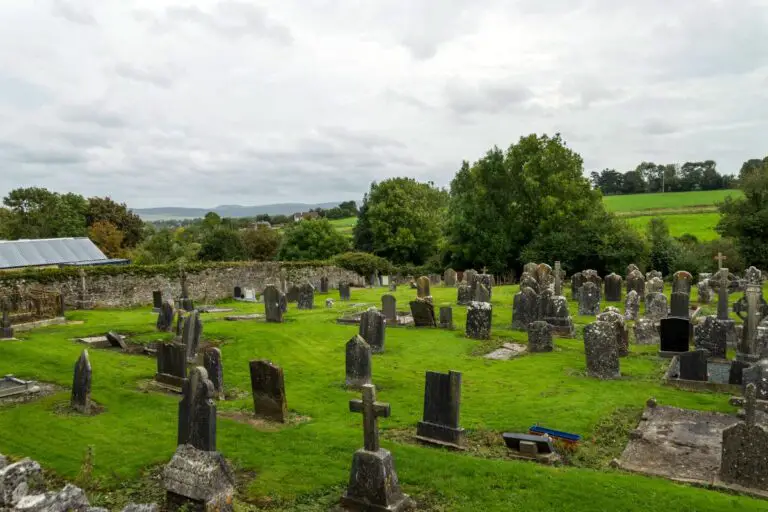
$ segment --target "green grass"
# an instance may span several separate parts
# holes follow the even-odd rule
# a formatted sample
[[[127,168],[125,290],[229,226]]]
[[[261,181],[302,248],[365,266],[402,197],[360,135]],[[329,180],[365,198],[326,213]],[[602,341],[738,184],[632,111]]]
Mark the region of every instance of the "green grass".
[[[349,217],[347,218],[331,220],[330,222],[334,227],[338,231],[347,236],[351,237],[352,235],[353,229],[357,222],[357,217]]]
[[[607,209],[618,213],[625,212],[640,212],[648,210],[656,210],[673,209],[677,210],[695,208],[709,208],[713,211],[716,203],[722,201],[728,196],[737,197],[741,195],[740,190],[727,190],[700,191],[688,192],[675,192],[606,196],[603,199]]]
[[[617,413],[639,411],[650,396],[656,397],[660,404],[735,413],[724,394],[687,392],[659,385],[664,363],[655,357],[653,347],[632,347],[632,354],[621,361],[623,379],[603,382],[586,377],[582,340],[557,339],[557,352],[524,356],[512,361],[490,361],[474,355],[481,343],[464,338],[465,308],[454,307],[455,331],[389,327],[386,336],[386,352],[373,358],[373,373],[380,400],[392,403],[392,417],[381,422],[385,447],[393,452],[402,486],[423,505],[423,510],[452,511],[768,511],[768,503],[609,469],[608,459],[619,456],[626,431],[610,427]],[[268,432],[222,417],[229,411],[249,411],[253,407],[249,396],[219,403],[218,448],[238,467],[255,473],[243,489],[254,510],[326,511],[339,497],[347,481],[353,452],[362,446],[362,417],[348,412],[348,401],[359,394],[344,390],[344,345],[358,330],[334,322],[348,304],[337,302],[334,311],[322,308],[325,296],[316,296],[316,310],[298,311],[291,305],[284,324],[223,321],[223,314],[204,315],[204,338],[221,343],[226,388],[249,391],[248,360],[266,358],[284,367],[288,409],[312,420]],[[153,338],[155,316],[146,309],[70,312],[68,318],[84,324],[51,327],[20,335],[23,341],[0,343],[0,359],[3,372],[59,384],[64,390],[56,395],[23,405],[0,406],[0,453],[32,457],[60,477],[76,478],[87,445],[95,447],[94,477],[102,490],[120,487],[139,478],[148,467],[168,462],[175,448],[177,397],[141,391],[140,384],[155,375],[155,361],[149,357],[124,355],[108,350],[91,350],[94,400],[105,407],[104,413],[93,417],[61,416],[54,409],[68,400],[74,362],[83,347],[69,338],[114,330],[138,335],[144,340]],[[501,431],[524,431],[534,423],[585,435],[584,453],[572,459],[581,466],[547,467],[517,460],[487,458],[414,445],[394,433],[415,432],[416,423],[421,419],[425,370],[463,371],[461,422],[471,436],[485,436],[501,446]],[[492,347],[508,340],[525,342],[526,333],[510,330],[512,299],[517,287],[497,287],[493,290],[494,314]],[[352,290],[353,302],[379,304],[382,290]],[[456,289],[433,287],[437,305],[456,301]],[[415,293],[401,286],[396,294],[401,310]],[[261,312],[263,306],[237,303],[232,306],[243,312]],[[579,328],[592,319],[575,316]],[[608,436],[602,450],[592,444]]]
[[[719,238],[719,234],[714,230],[720,219],[720,213],[702,213],[698,214],[659,215],[666,220],[670,230],[670,234],[674,237],[678,237],[687,234],[695,235],[699,241],[710,241]],[[627,219],[628,223],[644,234],[649,221],[655,216],[639,216]]]

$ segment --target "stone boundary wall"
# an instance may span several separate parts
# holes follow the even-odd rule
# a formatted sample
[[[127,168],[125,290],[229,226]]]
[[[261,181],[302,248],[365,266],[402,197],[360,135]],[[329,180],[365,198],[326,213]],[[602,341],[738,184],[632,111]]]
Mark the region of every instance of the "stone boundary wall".
[[[333,266],[299,267],[282,264],[278,262],[253,262],[228,266],[219,266],[197,270],[191,269],[186,271],[188,287],[192,299],[199,304],[233,297],[234,287],[253,288],[259,291],[269,284],[275,284],[280,288],[309,281],[318,289],[321,277],[328,277],[330,289],[338,288],[339,282],[345,281],[356,286],[364,286],[364,278],[353,272]],[[171,277],[163,274],[149,275],[145,272],[131,272],[131,266],[126,266],[124,272],[106,274],[86,272],[84,277],[86,296],[97,307],[107,307],[122,308],[148,305],[152,303],[152,291],[157,290],[162,291],[164,299],[180,297],[181,286],[179,276]],[[81,293],[82,279],[74,274],[46,281],[43,286],[63,293],[66,307],[75,308]],[[22,291],[42,285],[37,280],[20,277],[16,279],[5,279],[0,282],[0,291],[20,287]]]

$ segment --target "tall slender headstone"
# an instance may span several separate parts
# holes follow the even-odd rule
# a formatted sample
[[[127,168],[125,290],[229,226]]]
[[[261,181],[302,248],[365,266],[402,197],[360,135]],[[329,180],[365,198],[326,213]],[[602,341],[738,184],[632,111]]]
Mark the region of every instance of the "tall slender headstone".
[[[678,271],[673,274],[672,289],[673,292],[681,292],[686,293],[690,295],[692,284],[692,276],[689,272],[685,271]]]
[[[382,295],[382,311],[388,323],[390,323],[395,326],[397,321],[396,299],[393,295],[389,294]]]
[[[375,353],[380,353],[384,352],[385,337],[386,331],[386,317],[374,307],[372,307],[362,314],[359,329],[359,335],[371,346],[371,350]]]
[[[314,295],[315,289],[313,285],[309,283],[305,283],[299,287],[298,293],[297,306],[299,310],[308,310],[313,309],[314,305]]]
[[[214,401],[214,387],[208,376],[205,368],[197,366],[191,370],[188,378],[184,380],[182,393],[183,397],[179,404],[178,411],[178,430],[177,445],[190,445],[199,450],[209,452],[216,451],[216,405]]]
[[[584,341],[586,361],[586,372],[588,376],[603,379],[615,379],[620,377],[620,365],[619,358],[613,325],[608,322],[595,321],[584,328]]]
[[[639,316],[640,298],[636,291],[633,290],[626,294],[625,303],[625,320],[638,320]]]
[[[257,360],[249,362],[255,416],[278,422],[284,423],[287,418],[287,407],[283,372],[282,368],[267,360]]]
[[[600,288],[592,282],[585,282],[579,290],[579,294],[578,311],[579,315],[596,316],[600,311],[600,305],[601,299]]]
[[[621,300],[622,290],[622,283],[623,279],[618,275],[614,273],[610,273],[604,280],[605,296],[605,300],[611,302],[617,302]]]
[[[276,323],[281,323],[283,320],[283,310],[281,306],[281,296],[283,295],[275,285],[267,285],[263,291],[263,297],[266,321]]]
[[[180,277],[181,295],[179,302],[179,307],[184,310],[190,312],[194,310],[194,305],[189,292],[187,276],[186,272],[183,267],[180,266],[179,277]]]
[[[166,332],[172,332],[174,325],[174,320],[175,312],[173,302],[168,300],[161,304],[161,306],[156,323],[156,327],[159,331]]]
[[[563,296],[562,289],[562,275],[561,262],[556,260],[554,271],[554,292],[556,296]]]
[[[760,309],[761,287],[756,284],[747,284],[745,294],[747,305],[747,317],[744,323],[742,334],[742,338],[738,351],[737,358],[744,361],[755,362],[760,359],[760,348],[758,344],[757,330],[760,319]]]
[[[217,398],[223,398],[224,394],[223,375],[223,369],[221,353],[220,349],[213,347],[208,347],[203,353],[203,365],[212,384],[214,392]]]
[[[417,439],[423,442],[460,449],[463,445],[464,429],[460,427],[459,420],[461,388],[461,373],[452,371],[447,374],[429,371],[426,374],[423,420],[418,423],[417,430]]]
[[[339,282],[339,292],[340,300],[347,301],[351,300],[350,284],[347,282]]]
[[[71,397],[71,406],[74,410],[83,414],[89,414],[91,405],[90,394],[91,396],[92,370],[87,350],[83,350],[75,365],[74,370],[73,383]]]
[[[371,384],[372,364],[371,347],[360,335],[356,335],[346,343],[346,387],[352,389],[361,389],[363,385]]]
[[[188,360],[194,360],[197,354],[203,327],[198,310],[194,310],[185,318],[182,333],[182,341],[186,348],[186,356]]]

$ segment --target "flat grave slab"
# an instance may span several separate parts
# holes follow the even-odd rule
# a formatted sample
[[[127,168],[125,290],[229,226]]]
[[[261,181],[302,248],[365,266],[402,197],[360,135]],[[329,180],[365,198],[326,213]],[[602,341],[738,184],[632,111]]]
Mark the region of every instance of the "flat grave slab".
[[[344,314],[335,321],[339,324],[346,325],[359,325],[363,314],[366,311],[359,311],[357,312]],[[410,312],[397,312],[396,322],[393,324],[387,321],[387,326],[400,327],[405,327],[414,325],[413,317]]]
[[[69,324],[74,322],[67,322],[66,317],[54,317],[56,318],[45,319],[31,322],[16,324],[12,326],[15,332],[21,332],[31,330],[40,327],[55,325]],[[76,323],[82,323],[81,321]]]
[[[723,359],[711,359],[707,361],[707,365],[708,381],[701,381],[685,380],[679,378],[680,368],[679,356],[674,356],[670,362],[668,369],[663,378],[664,384],[684,389],[699,391],[709,391],[738,394],[741,390],[741,386],[729,384],[729,379],[731,367],[731,361]]]
[[[522,344],[514,343],[504,343],[502,347],[491,352],[485,355],[484,358],[495,360],[508,360],[527,352],[527,346]]]
[[[264,319],[266,315],[262,314],[254,313],[256,314],[252,314],[234,315],[226,316],[224,319],[228,321],[240,321],[253,320]]]
[[[93,336],[91,337],[87,337],[75,338],[74,341],[84,344],[90,347],[99,348],[106,348],[110,346],[110,344],[106,336]]]
[[[213,306],[201,306],[197,308],[200,313],[223,313],[230,312],[234,311],[234,308],[228,308]]]

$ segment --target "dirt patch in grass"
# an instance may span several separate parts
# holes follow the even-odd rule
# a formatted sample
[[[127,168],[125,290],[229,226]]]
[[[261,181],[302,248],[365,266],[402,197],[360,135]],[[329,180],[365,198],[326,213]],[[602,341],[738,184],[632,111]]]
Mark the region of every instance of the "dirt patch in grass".
[[[464,450],[456,453],[465,453],[476,457],[492,459],[512,459],[501,437],[501,433],[487,430],[466,430],[465,435]],[[443,449],[451,451],[456,451],[449,448],[445,448],[420,442],[416,438],[416,432],[415,428],[395,428],[382,431],[382,438],[399,443],[426,446],[433,446],[437,449]]]
[[[637,427],[643,408],[639,407],[624,407],[616,410],[600,420],[589,436],[585,436],[577,449],[572,453],[562,453],[565,462],[575,466],[597,469],[606,469],[612,460],[620,457],[629,440],[630,432]]]
[[[91,401],[90,409],[88,413],[86,414],[73,410],[69,401],[55,402],[52,407],[54,414],[61,416],[96,416],[105,412],[106,408],[98,403]]]
[[[224,418],[230,419],[237,422],[248,425],[257,430],[268,432],[275,432],[296,425],[309,422],[313,419],[308,416],[304,416],[293,413],[289,413],[286,423],[282,423],[255,417],[252,412],[240,411],[219,411],[218,416]]]

